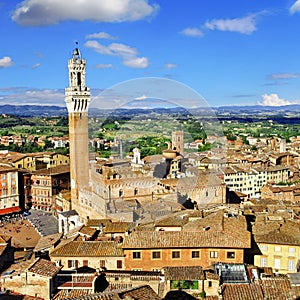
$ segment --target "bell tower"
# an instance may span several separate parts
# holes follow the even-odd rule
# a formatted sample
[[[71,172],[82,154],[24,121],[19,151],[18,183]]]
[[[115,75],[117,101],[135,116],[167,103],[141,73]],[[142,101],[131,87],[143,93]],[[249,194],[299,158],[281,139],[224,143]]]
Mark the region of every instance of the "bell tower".
[[[71,188],[71,199],[72,209],[76,209],[79,214],[80,209],[79,196],[79,190],[84,189],[88,187],[89,179],[89,155],[88,142],[89,144],[88,135],[88,111],[90,100],[90,88],[86,87],[85,83],[86,67],[86,60],[82,58],[79,48],[75,48],[71,57],[68,61],[69,81],[69,86],[65,90],[65,100],[68,112],[69,128],[70,154],[70,166]]]

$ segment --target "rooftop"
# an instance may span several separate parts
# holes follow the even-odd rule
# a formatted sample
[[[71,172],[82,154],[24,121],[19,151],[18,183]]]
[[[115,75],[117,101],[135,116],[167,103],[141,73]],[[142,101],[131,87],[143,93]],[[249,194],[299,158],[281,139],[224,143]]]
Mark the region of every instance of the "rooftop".
[[[113,257],[123,257],[123,251],[120,245],[113,241],[70,241],[70,242],[59,247],[53,250],[50,254],[50,256],[57,257],[83,257],[81,256],[90,257],[98,257],[96,256],[102,257],[106,256]]]
[[[29,272],[37,274],[42,276],[51,277],[55,276],[59,271],[62,268],[55,265],[57,264],[44,259],[39,259],[35,261],[28,269]]]

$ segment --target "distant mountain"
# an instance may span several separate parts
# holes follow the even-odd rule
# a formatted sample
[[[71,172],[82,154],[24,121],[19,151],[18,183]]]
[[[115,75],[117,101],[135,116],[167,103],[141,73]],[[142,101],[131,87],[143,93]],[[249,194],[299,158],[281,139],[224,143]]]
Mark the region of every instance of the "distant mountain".
[[[290,104],[292,105],[278,106],[265,106],[261,105],[245,106],[222,106],[215,109],[219,112],[226,111],[231,112],[238,111],[251,112],[255,111],[274,112],[284,111],[286,112],[291,111],[295,112],[300,112],[300,104]]]
[[[0,105],[0,114],[14,115],[17,116],[25,117],[44,116],[66,116],[67,114],[67,108],[65,107],[56,106],[28,105],[19,105],[21,106],[13,105]]]
[[[198,115],[211,115],[212,110],[217,116],[229,114],[235,115],[240,114],[253,115],[257,116],[261,115],[276,114],[282,115],[286,113],[300,113],[300,105],[296,104],[291,105],[281,106],[264,106],[260,105],[246,106],[224,106],[211,108],[209,107],[186,109],[188,108],[181,107],[159,108],[160,107],[152,108],[125,108],[109,109],[89,108],[89,116],[127,116],[157,114],[167,114]],[[23,117],[46,116],[67,116],[67,107],[59,106],[26,105],[21,106],[15,105],[0,105],[0,114],[5,114]]]

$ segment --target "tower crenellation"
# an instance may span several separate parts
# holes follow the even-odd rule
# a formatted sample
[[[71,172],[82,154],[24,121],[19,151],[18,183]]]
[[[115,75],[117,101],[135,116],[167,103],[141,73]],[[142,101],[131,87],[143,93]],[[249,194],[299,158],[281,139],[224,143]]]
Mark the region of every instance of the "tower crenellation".
[[[65,99],[67,105],[68,113],[83,113],[83,112],[87,113],[90,101],[90,88],[85,86],[86,66],[86,60],[82,58],[80,51],[77,47],[73,52],[72,58],[68,60],[69,80],[69,87],[67,87],[65,91],[66,95],[66,101]]]

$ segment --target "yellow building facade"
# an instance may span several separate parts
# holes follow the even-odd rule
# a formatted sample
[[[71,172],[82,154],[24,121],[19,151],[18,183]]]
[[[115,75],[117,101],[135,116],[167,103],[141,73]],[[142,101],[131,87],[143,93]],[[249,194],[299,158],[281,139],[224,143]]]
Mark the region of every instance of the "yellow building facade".
[[[294,273],[298,271],[297,266],[299,270],[300,250],[300,244],[279,244],[261,243],[257,243],[261,253],[261,255],[255,255],[254,260],[254,265],[261,267],[272,267],[275,273]]]

